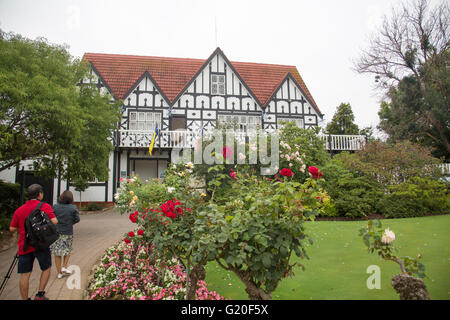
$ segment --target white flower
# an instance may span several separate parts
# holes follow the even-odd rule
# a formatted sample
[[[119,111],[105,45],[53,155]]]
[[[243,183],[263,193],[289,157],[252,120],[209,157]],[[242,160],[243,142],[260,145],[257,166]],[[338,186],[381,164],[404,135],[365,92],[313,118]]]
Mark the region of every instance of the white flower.
[[[388,228],[386,229],[385,230],[381,241],[386,244],[390,244],[391,242],[395,240],[395,236],[394,232],[393,232]]]
[[[289,163],[289,167],[292,167],[294,165],[291,163]]]
[[[240,154],[238,156],[240,160],[245,160],[246,156],[242,153],[238,153]]]
[[[175,187],[168,187],[168,193],[172,193],[175,189]]]
[[[192,169],[194,166],[195,165],[191,162],[188,162],[186,165],[186,167]]]

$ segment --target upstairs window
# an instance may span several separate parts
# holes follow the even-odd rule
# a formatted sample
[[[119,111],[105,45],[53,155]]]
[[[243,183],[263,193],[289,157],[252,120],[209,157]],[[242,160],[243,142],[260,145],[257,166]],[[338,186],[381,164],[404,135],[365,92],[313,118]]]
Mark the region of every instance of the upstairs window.
[[[219,74],[212,74],[211,77],[211,94],[220,95],[224,95],[225,93],[225,75]]]
[[[152,131],[155,129],[156,123],[158,123],[158,128],[161,128],[161,113],[147,112],[129,112],[129,130]]]
[[[259,116],[234,115],[233,115],[219,115],[218,118],[219,124],[229,125],[234,126],[240,131],[248,132],[249,131],[253,131],[261,128],[261,117]]]
[[[283,127],[282,122],[291,122],[295,123],[297,127],[302,128],[304,128],[303,119],[293,118],[277,118],[277,126],[278,128],[282,128]]]

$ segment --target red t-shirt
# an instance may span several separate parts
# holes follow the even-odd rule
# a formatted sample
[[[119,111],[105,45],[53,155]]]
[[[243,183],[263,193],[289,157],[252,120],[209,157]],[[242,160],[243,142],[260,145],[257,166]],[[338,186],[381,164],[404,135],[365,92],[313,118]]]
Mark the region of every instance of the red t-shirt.
[[[18,244],[18,255],[24,255],[35,251],[35,250],[30,243],[26,251],[23,251],[23,248],[25,240],[25,228],[24,226],[25,220],[32,211],[36,208],[40,201],[38,200],[28,200],[27,202],[16,210],[13,216],[10,226],[18,229],[19,233]],[[51,206],[44,202],[41,206],[41,210],[45,212],[50,219],[55,218],[55,215]]]

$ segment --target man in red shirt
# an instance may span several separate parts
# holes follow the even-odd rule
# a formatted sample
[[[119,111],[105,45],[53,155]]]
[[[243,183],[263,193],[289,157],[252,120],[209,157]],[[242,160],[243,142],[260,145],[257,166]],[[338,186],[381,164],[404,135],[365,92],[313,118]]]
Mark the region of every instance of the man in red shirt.
[[[38,184],[33,184],[27,188],[29,200],[15,211],[10,226],[10,231],[13,232],[19,231],[18,246],[18,273],[21,274],[19,285],[21,295],[24,300],[28,300],[29,281],[33,267],[34,259],[37,258],[42,272],[40,278],[39,291],[36,295],[35,300],[46,300],[45,293],[45,288],[49,279],[51,271],[51,254],[49,248],[43,250],[37,251],[30,244],[25,252],[23,248],[25,241],[25,230],[24,223],[29,214],[34,210],[43,198],[43,188]],[[57,225],[57,220],[51,207],[48,203],[43,203],[40,209],[47,214],[53,224]]]

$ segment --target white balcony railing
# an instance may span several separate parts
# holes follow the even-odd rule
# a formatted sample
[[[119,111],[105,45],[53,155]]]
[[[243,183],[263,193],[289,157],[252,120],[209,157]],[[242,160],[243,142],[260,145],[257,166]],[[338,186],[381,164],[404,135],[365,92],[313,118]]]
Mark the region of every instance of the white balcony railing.
[[[188,131],[160,131],[156,138],[154,145],[155,148],[189,148],[193,147],[193,143],[195,140],[196,133]],[[120,130],[118,133],[118,147],[139,148],[148,148],[150,144],[153,137],[153,131],[127,130]]]
[[[154,148],[192,148],[196,139],[202,134],[200,132],[182,131],[160,131],[155,141]],[[320,138],[324,140],[326,149],[333,151],[351,151],[360,150],[365,145],[366,139],[364,135],[320,135]],[[118,146],[128,148],[148,148],[151,142],[153,135],[153,131],[125,130],[120,130],[118,133]],[[235,132],[236,138],[241,139],[253,133],[239,132]]]
[[[324,140],[326,149],[332,151],[352,151],[361,150],[364,145],[365,145],[366,141],[366,137],[363,135],[320,135],[320,138]]]

